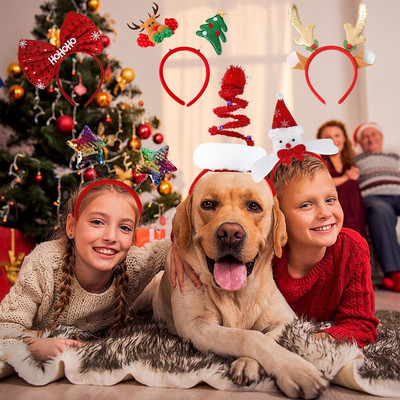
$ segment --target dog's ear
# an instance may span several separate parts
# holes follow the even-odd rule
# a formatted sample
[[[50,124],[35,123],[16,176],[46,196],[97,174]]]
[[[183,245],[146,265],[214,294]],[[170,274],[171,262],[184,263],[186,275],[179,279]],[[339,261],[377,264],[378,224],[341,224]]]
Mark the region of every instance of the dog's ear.
[[[183,202],[178,205],[176,212],[172,221],[172,230],[174,241],[178,247],[182,249],[186,248],[189,244],[191,240],[192,233],[191,216],[191,212],[192,196],[189,195]]]
[[[286,244],[287,240],[287,234],[285,221],[285,217],[280,209],[278,200],[275,195],[273,206],[273,234],[274,252],[276,256],[280,258],[282,255],[282,247]]]

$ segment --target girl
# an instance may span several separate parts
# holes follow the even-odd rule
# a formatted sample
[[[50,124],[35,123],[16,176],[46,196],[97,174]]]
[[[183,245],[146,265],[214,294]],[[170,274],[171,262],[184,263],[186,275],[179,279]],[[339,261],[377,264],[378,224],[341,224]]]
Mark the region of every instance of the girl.
[[[340,121],[330,120],[319,127],[317,134],[318,139],[330,138],[338,148],[338,152],[333,155],[323,157],[327,163],[329,171],[337,188],[339,201],[344,212],[344,221],[343,226],[349,228],[354,229],[364,237],[366,237],[366,226],[364,206],[357,181],[359,177],[359,170],[355,167],[353,162],[354,154],[353,148],[350,140],[346,132],[345,125]]]
[[[0,305],[0,339],[24,337],[24,329],[40,330],[54,327],[56,323],[74,326],[82,330],[93,332],[108,328],[115,332],[124,327],[129,307],[157,272],[163,268],[170,243],[169,239],[150,243],[141,248],[133,247],[135,230],[141,217],[142,206],[137,194],[128,186],[118,181],[105,179],[93,182],[81,188],[67,203],[65,217],[56,240],[45,242],[37,246],[25,259],[17,281]],[[67,347],[83,345],[78,341],[59,338],[29,338],[24,339],[37,359],[46,360]]]
[[[316,157],[306,155],[304,161],[293,159],[290,165],[280,164],[275,171],[274,184],[281,209],[285,217],[287,227],[288,241],[281,258],[274,257],[273,262],[274,280],[288,303],[298,316],[321,321],[333,321],[333,326],[323,331],[320,336],[328,336],[338,340],[347,340],[354,341],[361,347],[376,340],[378,320],[374,317],[374,293],[372,287],[368,246],[366,240],[353,230],[342,228],[343,220],[343,212],[339,203],[336,188],[324,163]]]

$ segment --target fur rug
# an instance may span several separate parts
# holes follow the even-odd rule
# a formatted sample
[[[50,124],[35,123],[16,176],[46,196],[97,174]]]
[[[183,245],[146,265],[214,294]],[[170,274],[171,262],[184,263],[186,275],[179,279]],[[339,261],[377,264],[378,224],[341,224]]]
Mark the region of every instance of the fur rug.
[[[189,342],[172,335],[162,326],[158,325],[147,318],[136,318],[129,327],[112,337],[97,338],[67,327],[59,327],[45,336],[69,337],[89,340],[84,348],[66,350],[50,361],[45,363],[38,362],[31,355],[22,341],[13,339],[0,341],[0,377],[8,375],[14,369],[22,379],[33,385],[45,385],[64,376],[73,384],[113,385],[123,380],[133,379],[147,386],[189,388],[203,382],[217,389],[224,390],[277,392],[273,377],[265,376],[260,382],[245,386],[239,386],[230,379],[229,370],[232,359],[221,358],[212,353],[205,354],[198,351]],[[400,396],[400,312],[392,311],[378,311],[377,316],[380,320],[378,341],[365,347],[362,351],[352,344],[314,338],[312,334],[323,325],[300,320],[296,320],[286,328],[280,339],[282,345],[313,363],[332,382],[353,389],[380,396]]]

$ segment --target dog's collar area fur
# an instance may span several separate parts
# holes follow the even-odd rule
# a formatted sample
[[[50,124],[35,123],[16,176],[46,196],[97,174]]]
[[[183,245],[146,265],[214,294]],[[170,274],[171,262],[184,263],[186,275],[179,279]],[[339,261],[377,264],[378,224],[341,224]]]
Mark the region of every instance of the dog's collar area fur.
[[[223,257],[219,259],[215,260],[205,255],[207,263],[208,268],[211,274],[213,275],[216,286],[220,287],[220,286],[216,281],[214,275],[214,267],[216,262],[235,263],[241,263],[241,261],[231,255],[226,255]],[[246,268],[247,276],[248,276],[252,273],[258,254],[252,259],[252,260],[244,264]]]

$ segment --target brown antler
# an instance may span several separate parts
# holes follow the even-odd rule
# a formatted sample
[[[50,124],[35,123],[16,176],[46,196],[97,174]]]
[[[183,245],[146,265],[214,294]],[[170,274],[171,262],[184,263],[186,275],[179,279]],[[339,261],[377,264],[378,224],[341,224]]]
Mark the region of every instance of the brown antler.
[[[155,6],[156,7],[152,6],[154,16],[155,14],[157,19],[160,15],[157,15],[158,9],[159,11],[159,7],[154,1],[153,3]],[[150,17],[150,14],[149,15]]]
[[[310,46],[314,43],[314,37],[313,33],[315,28],[315,24],[311,23],[307,24],[305,28],[301,22],[298,14],[297,5],[293,4],[289,6],[289,17],[295,29],[299,32],[300,36],[294,39],[297,45]]]
[[[354,27],[349,23],[344,23],[344,28],[346,32],[346,38],[349,45],[356,46],[362,44],[366,42],[366,38],[361,34],[365,27],[367,19],[367,7],[364,3],[360,3],[358,10],[358,18],[355,26]]]
[[[142,27],[132,22],[130,23],[134,26],[131,27],[127,22],[127,26],[131,29],[134,30],[141,29],[142,32],[144,29],[144,27]],[[139,21],[142,22],[143,25],[143,21]]]

